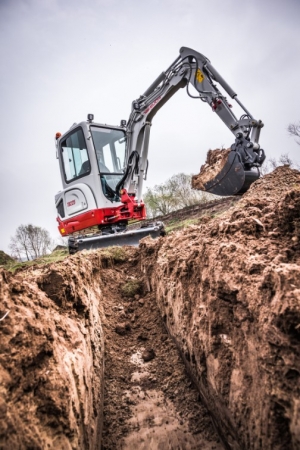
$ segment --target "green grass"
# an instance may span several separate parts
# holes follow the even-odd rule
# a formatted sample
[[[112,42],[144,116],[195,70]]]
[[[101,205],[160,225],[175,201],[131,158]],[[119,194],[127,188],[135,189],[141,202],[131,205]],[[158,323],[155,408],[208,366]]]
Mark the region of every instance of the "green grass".
[[[62,261],[67,255],[68,257],[68,251],[67,249],[65,250],[57,250],[48,255],[46,255],[40,258],[38,258],[34,260],[21,262],[15,261],[14,260],[2,265],[6,270],[13,272],[20,268],[24,268],[37,265],[44,265],[49,264],[55,262]]]
[[[4,252],[5,251],[0,250],[0,265],[5,265],[9,263],[14,262],[13,258],[12,258]]]
[[[135,280],[130,280],[124,284],[121,288],[121,291],[123,296],[128,298],[132,298],[137,294],[141,294],[143,286],[141,281],[137,280],[133,279]]]
[[[110,259],[114,262],[117,263],[125,262],[128,258],[126,251],[123,247],[115,246],[111,246],[113,247],[109,247],[102,249],[101,250],[101,256],[105,258]]]
[[[191,225],[198,224],[202,221],[201,220],[200,218],[196,218],[192,219],[186,219],[182,221],[181,222],[178,218],[176,221],[170,221],[166,227],[166,232],[168,233],[172,231],[179,230],[187,227]]]

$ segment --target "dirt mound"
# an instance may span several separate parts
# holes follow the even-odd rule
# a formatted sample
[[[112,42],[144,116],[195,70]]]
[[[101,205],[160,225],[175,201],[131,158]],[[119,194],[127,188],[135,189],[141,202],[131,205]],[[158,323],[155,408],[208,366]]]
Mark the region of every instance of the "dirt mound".
[[[146,239],[141,246],[141,264],[147,280],[154,292],[170,334],[174,337],[201,395],[212,414],[220,434],[227,443],[228,448],[267,449],[295,449],[300,447],[300,402],[299,398],[300,366],[300,275],[300,173],[287,167],[281,167],[254,183],[238,204],[216,219],[211,219],[199,226],[193,226],[156,242]]]
[[[205,190],[205,184],[214,179],[221,171],[225,165],[227,161],[228,154],[230,153],[231,149],[216,149],[214,150],[210,150],[208,151],[205,164],[200,167],[200,173],[196,175],[192,176],[192,188],[199,190]]]

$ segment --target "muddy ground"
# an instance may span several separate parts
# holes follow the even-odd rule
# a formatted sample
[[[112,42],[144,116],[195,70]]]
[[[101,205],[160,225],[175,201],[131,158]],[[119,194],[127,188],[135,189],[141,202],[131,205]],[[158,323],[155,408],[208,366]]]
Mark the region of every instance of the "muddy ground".
[[[197,224],[154,241],[145,238],[139,249],[117,248],[74,255],[61,262],[42,267],[35,266],[17,271],[15,276],[1,269],[0,300],[0,449],[191,449],[216,450],[225,449],[294,450],[300,448],[300,305],[300,173],[284,166],[255,183],[239,201],[216,202],[213,213],[195,207],[194,217],[199,217]]]
[[[62,264],[54,264],[42,269],[37,266],[20,271],[14,275],[0,268],[0,448],[4,450],[27,449],[85,449],[96,448],[101,438],[102,428],[102,412],[100,406],[103,402],[103,367],[104,341],[100,317],[101,305],[101,293],[98,282],[94,275],[99,272],[99,258],[89,262],[80,255],[76,258],[67,260]]]
[[[107,301],[105,303],[103,325],[106,338],[105,370],[106,376],[104,396],[104,416],[103,449],[169,449],[222,449],[207,410],[199,399],[199,394],[189,379],[175,344],[168,334],[160,315],[153,293],[147,291],[139,275],[139,251],[127,251],[131,260],[119,263],[103,272],[101,279],[102,292]]]

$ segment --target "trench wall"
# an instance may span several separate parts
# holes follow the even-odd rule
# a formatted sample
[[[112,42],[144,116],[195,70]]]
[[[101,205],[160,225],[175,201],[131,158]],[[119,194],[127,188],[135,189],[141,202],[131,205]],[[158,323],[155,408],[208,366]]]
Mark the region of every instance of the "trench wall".
[[[212,416],[227,449],[296,449],[300,448],[300,268],[300,173],[286,168],[279,168],[276,172],[257,182],[237,205],[220,217],[175,233],[158,241],[144,240],[141,246],[141,266],[148,289],[154,289],[160,310],[170,334],[173,336],[189,370]]]
[[[43,269],[38,267],[13,275],[1,269],[0,273],[0,318],[9,313],[0,323],[0,449],[43,449],[47,448],[92,450],[100,448],[102,421],[103,387],[103,336],[99,312],[102,295],[98,281],[101,270],[101,259],[95,255],[88,260],[81,255],[77,255],[58,264],[54,264]]]

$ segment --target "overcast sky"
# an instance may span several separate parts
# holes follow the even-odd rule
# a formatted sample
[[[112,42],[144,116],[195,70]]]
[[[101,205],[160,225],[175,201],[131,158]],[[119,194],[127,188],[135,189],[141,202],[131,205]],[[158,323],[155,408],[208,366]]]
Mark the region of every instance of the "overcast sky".
[[[54,196],[61,188],[58,162],[55,157],[54,135],[58,131],[65,133],[73,123],[85,120],[88,113],[94,113],[96,122],[117,125],[129,116],[132,101],[145,91],[155,78],[175,60],[181,46],[190,47],[207,56],[215,67],[238,94],[239,98],[256,119],[261,119],[265,125],[261,134],[261,143],[268,157],[277,157],[284,152],[300,163],[300,147],[288,134],[286,129],[289,123],[299,121],[300,37],[300,0],[250,0],[246,2],[234,0],[92,0],[0,0],[0,120],[1,134],[0,195],[1,217],[0,249],[8,252],[9,240],[19,225],[31,223],[46,228],[54,238],[58,237]],[[175,173],[197,173],[209,148],[228,147],[235,141],[231,133],[206,104],[188,97],[183,88],[155,116],[151,131],[148,180],[146,185],[151,186],[163,182]]]

